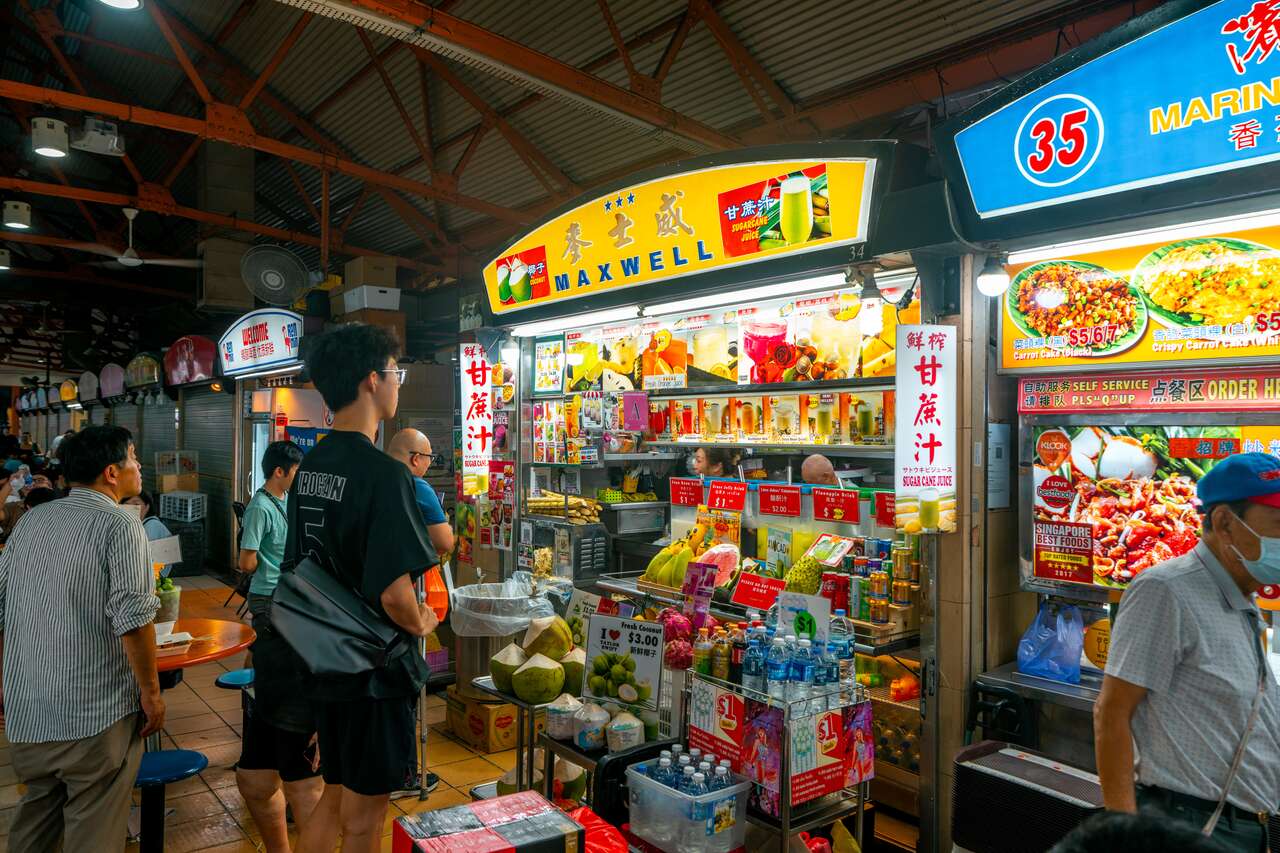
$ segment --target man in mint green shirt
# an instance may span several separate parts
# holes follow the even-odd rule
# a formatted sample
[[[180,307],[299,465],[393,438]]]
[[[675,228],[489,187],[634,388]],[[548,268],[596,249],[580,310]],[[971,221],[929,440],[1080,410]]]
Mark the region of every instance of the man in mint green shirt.
[[[276,441],[267,446],[262,457],[262,468],[266,483],[252,498],[244,512],[238,564],[241,571],[251,574],[249,605],[255,621],[265,613],[280,575],[280,566],[283,559],[287,532],[287,503],[288,493],[303,455],[299,447],[291,441]]]

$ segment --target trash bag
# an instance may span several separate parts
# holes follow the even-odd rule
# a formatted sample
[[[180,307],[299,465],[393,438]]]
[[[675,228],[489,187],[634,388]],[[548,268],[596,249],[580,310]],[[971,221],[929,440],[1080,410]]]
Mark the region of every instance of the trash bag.
[[[619,830],[595,814],[589,807],[582,806],[568,812],[568,817],[583,827],[585,837],[583,850],[587,853],[627,853],[629,847],[626,839]]]
[[[1083,647],[1084,633],[1082,616],[1078,606],[1042,603],[1037,615],[1020,640],[1018,648],[1018,670],[1025,674],[1076,684],[1080,682],[1080,661]]]
[[[506,637],[526,630],[532,619],[556,615],[553,606],[546,597],[534,594],[530,576],[526,573],[518,573],[515,577],[502,583],[486,583],[463,586],[454,589],[451,625],[456,636],[469,637]]]

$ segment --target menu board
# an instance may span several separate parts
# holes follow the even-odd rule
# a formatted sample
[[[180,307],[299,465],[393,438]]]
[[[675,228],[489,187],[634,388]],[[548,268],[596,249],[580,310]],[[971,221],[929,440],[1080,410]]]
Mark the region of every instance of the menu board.
[[[1085,254],[1073,254],[1007,267],[1012,279],[1001,310],[1001,368],[1009,372],[1068,367],[1100,368],[1137,365],[1165,366],[1171,362],[1228,363],[1244,360],[1259,361],[1280,355],[1280,249],[1280,227],[1265,227],[1218,235],[1187,231],[1186,236]]]
[[[534,347],[534,394],[558,394],[562,392],[565,366],[565,342],[563,336],[550,339],[536,341]]]
[[[1032,573],[1035,578],[1123,589],[1141,572],[1172,557],[1187,553],[1199,542],[1202,526],[1194,491],[1197,481],[1225,457],[1237,452],[1262,451],[1280,455],[1280,426],[1073,426],[1043,425],[1032,430]]]

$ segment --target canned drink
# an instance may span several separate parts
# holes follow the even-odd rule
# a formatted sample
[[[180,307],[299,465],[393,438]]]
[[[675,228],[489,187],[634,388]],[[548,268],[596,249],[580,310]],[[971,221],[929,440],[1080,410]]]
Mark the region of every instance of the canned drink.
[[[863,556],[858,556],[854,558],[854,574],[860,577],[865,578],[869,576],[869,562],[867,557]]]
[[[893,576],[897,579],[909,579],[910,573],[911,554],[909,546],[904,543],[895,545],[892,553],[893,563]]]
[[[856,536],[850,538],[853,544],[849,552],[849,554],[855,557],[866,556],[866,545],[867,541],[865,537]]]
[[[839,609],[849,612],[850,594],[850,576],[839,572],[828,571],[822,573],[820,595],[831,602],[830,607],[832,612]]]
[[[912,560],[910,564],[910,573],[909,580],[915,584],[919,584],[921,579],[921,563],[917,560]]]
[[[892,584],[892,600],[895,605],[908,606],[912,603],[912,593],[910,581],[905,580],[895,580]]]
[[[862,622],[870,621],[870,611],[869,607],[871,598],[870,591],[870,580],[866,576],[857,578],[859,590],[859,600],[858,617]]]
[[[874,539],[874,548],[868,556],[876,557],[882,560],[891,559],[892,544],[891,540],[883,539]]]
[[[888,574],[883,571],[874,571],[870,577],[870,594],[874,597],[888,598],[890,591],[890,583]]]
[[[870,622],[883,624],[889,622],[889,603],[888,599],[880,598],[873,598],[870,602]]]

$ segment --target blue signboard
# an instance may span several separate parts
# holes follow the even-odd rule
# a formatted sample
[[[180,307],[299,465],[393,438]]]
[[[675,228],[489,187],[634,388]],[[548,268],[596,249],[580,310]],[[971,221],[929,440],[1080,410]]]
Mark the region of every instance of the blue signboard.
[[[1166,24],[1061,74],[955,133],[954,144],[975,212],[987,219],[1280,160],[1280,0],[1222,0]]]
[[[287,435],[305,454],[315,447],[319,441],[324,439],[331,430],[316,428],[287,426],[286,431]]]

